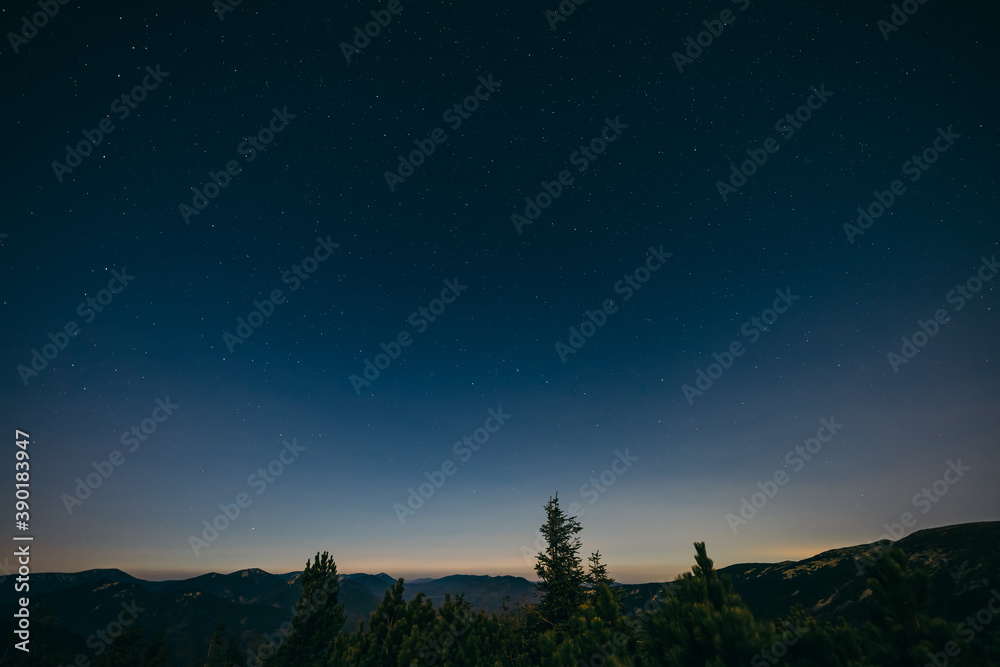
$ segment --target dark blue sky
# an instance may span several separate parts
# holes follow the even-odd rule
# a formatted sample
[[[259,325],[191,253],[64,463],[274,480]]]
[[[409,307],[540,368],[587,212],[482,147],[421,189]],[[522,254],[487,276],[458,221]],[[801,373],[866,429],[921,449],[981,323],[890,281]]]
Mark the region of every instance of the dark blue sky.
[[[179,7],[69,3],[24,43],[4,44],[6,167],[2,246],[1,425],[31,433],[31,522],[37,571],[119,567],[139,576],[166,577],[253,567],[295,571],[316,551],[330,550],[342,571],[384,571],[406,577],[469,573],[533,575],[531,557],[549,496],[581,518],[585,551],[600,550],[619,581],[664,580],[689,567],[692,541],[706,541],[717,563],[799,559],[838,546],[875,541],[893,522],[914,529],[998,518],[997,301],[997,163],[995,6],[924,4],[885,40],[877,22],[893,14],[891,3],[820,7],[722,0],[713,4],[584,2],[553,29],[545,13],[559,3],[454,4],[445,2],[347,3],[242,4],[219,18],[208,0]],[[39,6],[26,2],[0,12],[4,32],[16,32]],[[386,25],[358,52],[342,47],[379,16]],[[69,148],[101,135],[93,153],[66,161]],[[859,206],[879,216],[855,231]]]

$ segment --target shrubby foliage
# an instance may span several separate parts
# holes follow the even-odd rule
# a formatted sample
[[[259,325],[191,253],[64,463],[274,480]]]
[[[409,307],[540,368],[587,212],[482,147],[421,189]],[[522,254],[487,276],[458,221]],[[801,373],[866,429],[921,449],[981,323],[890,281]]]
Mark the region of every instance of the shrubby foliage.
[[[537,554],[536,570],[543,598],[535,605],[512,606],[507,599],[500,613],[473,611],[460,595],[437,609],[421,594],[406,603],[402,578],[389,590],[369,621],[350,634],[336,631],[343,612],[333,613],[328,622],[317,625],[309,646],[320,647],[307,659],[297,653],[295,662],[270,661],[268,667],[288,664],[373,667],[411,667],[419,665],[506,667],[550,666],[555,667],[727,667],[736,666],[840,667],[949,666],[999,664],[1000,646],[996,633],[983,632],[974,642],[960,641],[956,629],[941,619],[930,618],[931,587],[929,576],[912,568],[899,548],[889,549],[869,571],[868,584],[873,601],[872,619],[861,627],[819,621],[797,607],[788,618],[771,621],[757,620],[724,575],[717,573],[703,543],[695,543],[695,565],[640,609],[625,610],[621,588],[611,579],[598,551],[590,555],[586,572],[580,554],[580,522],[562,512],[556,495],[545,505],[546,519],[541,528],[547,547]],[[943,653],[949,641],[961,649],[954,657]],[[292,646],[298,626],[285,646]],[[325,572],[336,572],[330,560]],[[338,605],[334,594],[327,604]]]
[[[314,622],[296,624],[286,643],[267,667],[304,666],[413,667],[419,665],[505,667],[551,666],[556,667],[727,667],[736,666],[841,667],[950,666],[1000,664],[1000,643],[995,632],[983,632],[973,641],[962,641],[956,628],[941,619],[930,618],[931,588],[929,576],[911,567],[905,554],[897,548],[889,549],[869,571],[867,582],[873,601],[872,619],[860,627],[819,621],[797,607],[788,618],[771,621],[757,620],[724,575],[717,573],[703,543],[695,543],[695,565],[640,609],[624,610],[622,590],[609,575],[598,551],[590,555],[586,572],[580,557],[580,523],[560,510],[557,496],[545,506],[546,520],[540,529],[548,546],[537,555],[536,570],[544,597],[535,605],[512,606],[507,599],[499,613],[474,612],[461,595],[436,609],[421,593],[406,603],[402,578],[391,588],[369,620],[352,633],[338,632],[344,616],[334,588],[325,603],[329,609],[313,613]],[[324,553],[304,576],[303,600],[321,583],[337,575],[333,561]],[[955,656],[944,654],[949,641],[960,650]]]
[[[476,611],[460,594],[436,608],[422,593],[406,602],[401,578],[386,593],[372,615],[353,632],[342,632],[345,616],[336,564],[326,551],[307,562],[302,577],[302,593],[288,632],[270,651],[257,653],[265,667],[536,667],[727,667],[745,665],[752,667],[950,667],[1000,665],[1000,614],[987,625],[984,614],[955,625],[930,615],[933,588],[929,576],[911,565],[903,550],[889,547],[868,570],[867,586],[871,599],[870,620],[858,626],[817,620],[799,606],[786,619],[757,620],[725,576],[716,571],[704,543],[695,543],[694,567],[663,587],[640,608],[626,609],[622,588],[611,578],[599,552],[591,553],[585,571],[581,557],[580,522],[561,511],[557,495],[545,505],[546,518],[541,530],[547,546],[535,556],[542,598],[535,604],[512,605],[508,597],[499,612]],[[169,666],[162,632],[150,638],[139,628],[129,628],[92,665]],[[44,608],[35,608],[35,664],[66,664],[73,658],[50,634],[55,622]],[[204,665],[230,667],[253,664],[219,619]],[[20,656],[7,656],[12,665],[27,664]]]

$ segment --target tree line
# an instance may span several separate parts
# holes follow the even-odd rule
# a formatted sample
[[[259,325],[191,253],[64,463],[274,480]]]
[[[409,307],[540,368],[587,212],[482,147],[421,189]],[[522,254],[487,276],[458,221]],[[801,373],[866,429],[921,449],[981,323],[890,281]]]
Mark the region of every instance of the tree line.
[[[545,505],[545,520],[540,529],[546,546],[536,554],[538,601],[512,603],[508,595],[498,612],[475,611],[462,595],[447,595],[444,604],[436,608],[422,592],[406,602],[402,577],[386,592],[374,612],[352,632],[341,631],[347,621],[336,563],[327,551],[308,560],[301,577],[302,590],[291,619],[259,645],[244,649],[240,640],[217,619],[203,667],[523,667],[729,667],[745,664],[751,667],[946,667],[1000,665],[1000,636],[989,606],[957,625],[930,615],[932,588],[930,576],[913,565],[898,547],[885,548],[866,567],[870,619],[856,623],[820,621],[797,606],[784,619],[757,619],[725,576],[716,571],[703,543],[695,543],[694,566],[639,605],[626,603],[622,588],[611,578],[598,550],[583,561],[580,523],[561,509],[557,495]],[[139,628],[129,627],[98,655],[72,658],[51,612],[40,606],[33,611],[35,639],[30,660],[8,654],[0,659],[4,664],[75,665],[82,667],[166,667],[177,662],[168,656],[163,628],[151,637]]]
[[[591,553],[585,569],[581,554],[580,523],[560,509],[558,495],[545,504],[546,519],[540,530],[547,546],[537,554],[535,567],[541,599],[535,604],[511,605],[508,597],[499,612],[474,611],[460,594],[437,608],[421,593],[406,603],[403,578],[388,590],[367,624],[362,620],[356,632],[340,632],[346,619],[343,603],[337,601],[339,578],[334,561],[326,551],[307,563],[302,577],[303,589],[289,632],[278,645],[265,646],[249,658],[263,667],[408,667],[437,665],[443,667],[629,667],[650,666],[681,667],[782,666],[793,667],[930,667],[1000,665],[1000,635],[995,628],[975,634],[929,614],[932,593],[929,575],[912,566],[900,548],[888,548],[867,571],[872,613],[862,625],[817,620],[798,606],[785,619],[757,620],[727,579],[716,571],[703,543],[695,543],[695,565],[639,608],[625,609],[621,587],[610,577],[599,552]]]

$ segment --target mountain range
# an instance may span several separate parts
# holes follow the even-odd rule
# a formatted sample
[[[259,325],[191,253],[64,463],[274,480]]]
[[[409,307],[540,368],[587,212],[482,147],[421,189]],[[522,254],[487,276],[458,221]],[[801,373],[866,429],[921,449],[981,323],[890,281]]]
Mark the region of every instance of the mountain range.
[[[32,573],[30,596],[46,610],[35,612],[35,623],[42,623],[38,616],[49,615],[51,636],[74,655],[82,654],[91,659],[100,645],[96,633],[111,626],[128,609],[137,610],[134,626],[152,633],[164,629],[167,648],[176,665],[203,665],[212,633],[219,618],[241,647],[256,648],[290,619],[301,592],[301,571],[275,575],[256,568],[226,574],[210,573],[183,580],[145,581],[116,569],[97,569],[74,573]],[[874,543],[830,550],[801,561],[735,564],[720,569],[756,616],[764,619],[785,617],[796,604],[818,618],[833,620],[841,616],[854,624],[865,621],[870,611],[865,571],[878,558],[885,546]],[[930,573],[934,587],[933,614],[955,622],[983,608],[993,588],[1000,586],[1000,522],[984,522],[921,530],[895,542],[915,564]],[[436,606],[443,603],[446,593],[461,594],[476,609],[499,611],[506,595],[514,604],[537,601],[536,584],[522,577],[454,575],[436,579],[418,579],[405,583],[405,596],[408,600],[423,592]],[[386,573],[342,575],[339,599],[344,602],[347,615],[344,631],[354,631],[367,618],[396,579]],[[649,599],[661,597],[670,583],[622,584],[627,610],[637,608]],[[17,601],[12,585],[0,590],[0,613],[11,619]]]

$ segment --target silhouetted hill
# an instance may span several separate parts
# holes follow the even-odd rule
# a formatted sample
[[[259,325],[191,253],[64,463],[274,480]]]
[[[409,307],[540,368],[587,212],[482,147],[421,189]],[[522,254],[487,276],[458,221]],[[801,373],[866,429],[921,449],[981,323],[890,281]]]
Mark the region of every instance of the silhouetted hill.
[[[75,573],[31,573],[31,592],[37,595],[52,592],[90,582],[116,582],[136,584],[153,591],[172,582],[158,582],[141,580],[118,569],[94,569]],[[11,593],[5,586],[0,600],[4,599],[3,595]]]
[[[787,561],[769,564],[738,564],[719,569],[731,577],[734,588],[758,618],[773,618],[787,615],[792,607],[798,604],[815,617],[833,620],[840,615],[854,623],[868,618],[866,563],[871,563],[883,552],[878,542],[828,551],[798,562]],[[929,572],[934,586],[932,614],[951,620],[957,620],[980,609],[990,595],[988,591],[1000,581],[1000,522],[984,522],[921,530],[894,543],[910,557],[913,563]]]
[[[227,574],[211,573],[184,580],[173,582],[162,587],[160,591],[166,593],[175,593],[193,591],[215,595],[223,599],[242,604],[253,604],[261,602],[277,591],[286,590],[290,587],[288,581],[277,575],[270,574],[258,569],[249,569]]]
[[[74,656],[82,654],[91,660],[103,649],[100,632],[113,633],[119,621],[125,620],[128,627],[144,629],[150,637],[162,628],[166,630],[165,638],[170,655],[174,656],[178,665],[197,664],[203,662],[217,618],[221,618],[228,628],[236,633],[241,642],[261,641],[263,632],[273,631],[286,619],[287,611],[279,608],[243,603],[199,590],[196,586],[177,589],[150,590],[142,584],[118,581],[102,581],[86,577],[84,582],[74,586],[62,586],[56,590],[32,595],[32,601],[44,605],[53,615],[69,649]],[[4,604],[4,613],[13,613],[13,604]]]
[[[446,593],[456,594],[461,593],[473,608],[489,611],[498,611],[505,596],[509,595],[512,602],[519,602],[525,595],[531,603],[537,600],[536,585],[521,577],[507,576],[453,575],[407,585],[405,593],[406,599],[411,599],[420,593],[424,593],[436,607],[444,603]]]
[[[385,573],[380,573],[376,575],[361,573],[343,575],[343,579],[357,583],[370,591],[380,599],[386,590],[396,583],[396,579]]]
[[[217,617],[245,648],[255,649],[290,619],[301,594],[301,572],[273,574],[255,568],[226,574],[210,573],[184,580],[153,582],[138,579],[118,569],[98,569],[75,573],[32,573],[31,598],[51,611],[58,643],[75,654],[94,658],[95,644],[86,640],[118,619],[125,609],[139,609],[134,626],[146,630],[149,637],[164,628],[168,650],[176,665],[203,665]],[[855,623],[865,620],[870,612],[864,559],[877,558],[881,548],[875,543],[831,550],[797,562],[735,564],[719,570],[732,578],[734,587],[759,619],[786,616],[795,604],[820,619],[842,616]],[[934,587],[933,614],[955,622],[980,609],[1000,580],[1000,522],[986,522],[922,530],[895,542],[916,564],[930,573]],[[536,585],[522,577],[454,575],[436,579],[418,579],[405,585],[406,600],[423,593],[439,606],[447,593],[462,594],[474,608],[497,612],[505,595],[514,603],[536,599]],[[340,593],[347,615],[344,631],[355,631],[360,620],[366,620],[395,580],[388,573],[342,575]],[[639,608],[647,599],[662,597],[671,583],[623,584],[627,609]],[[0,588],[0,615],[13,614],[16,600],[13,585]]]

